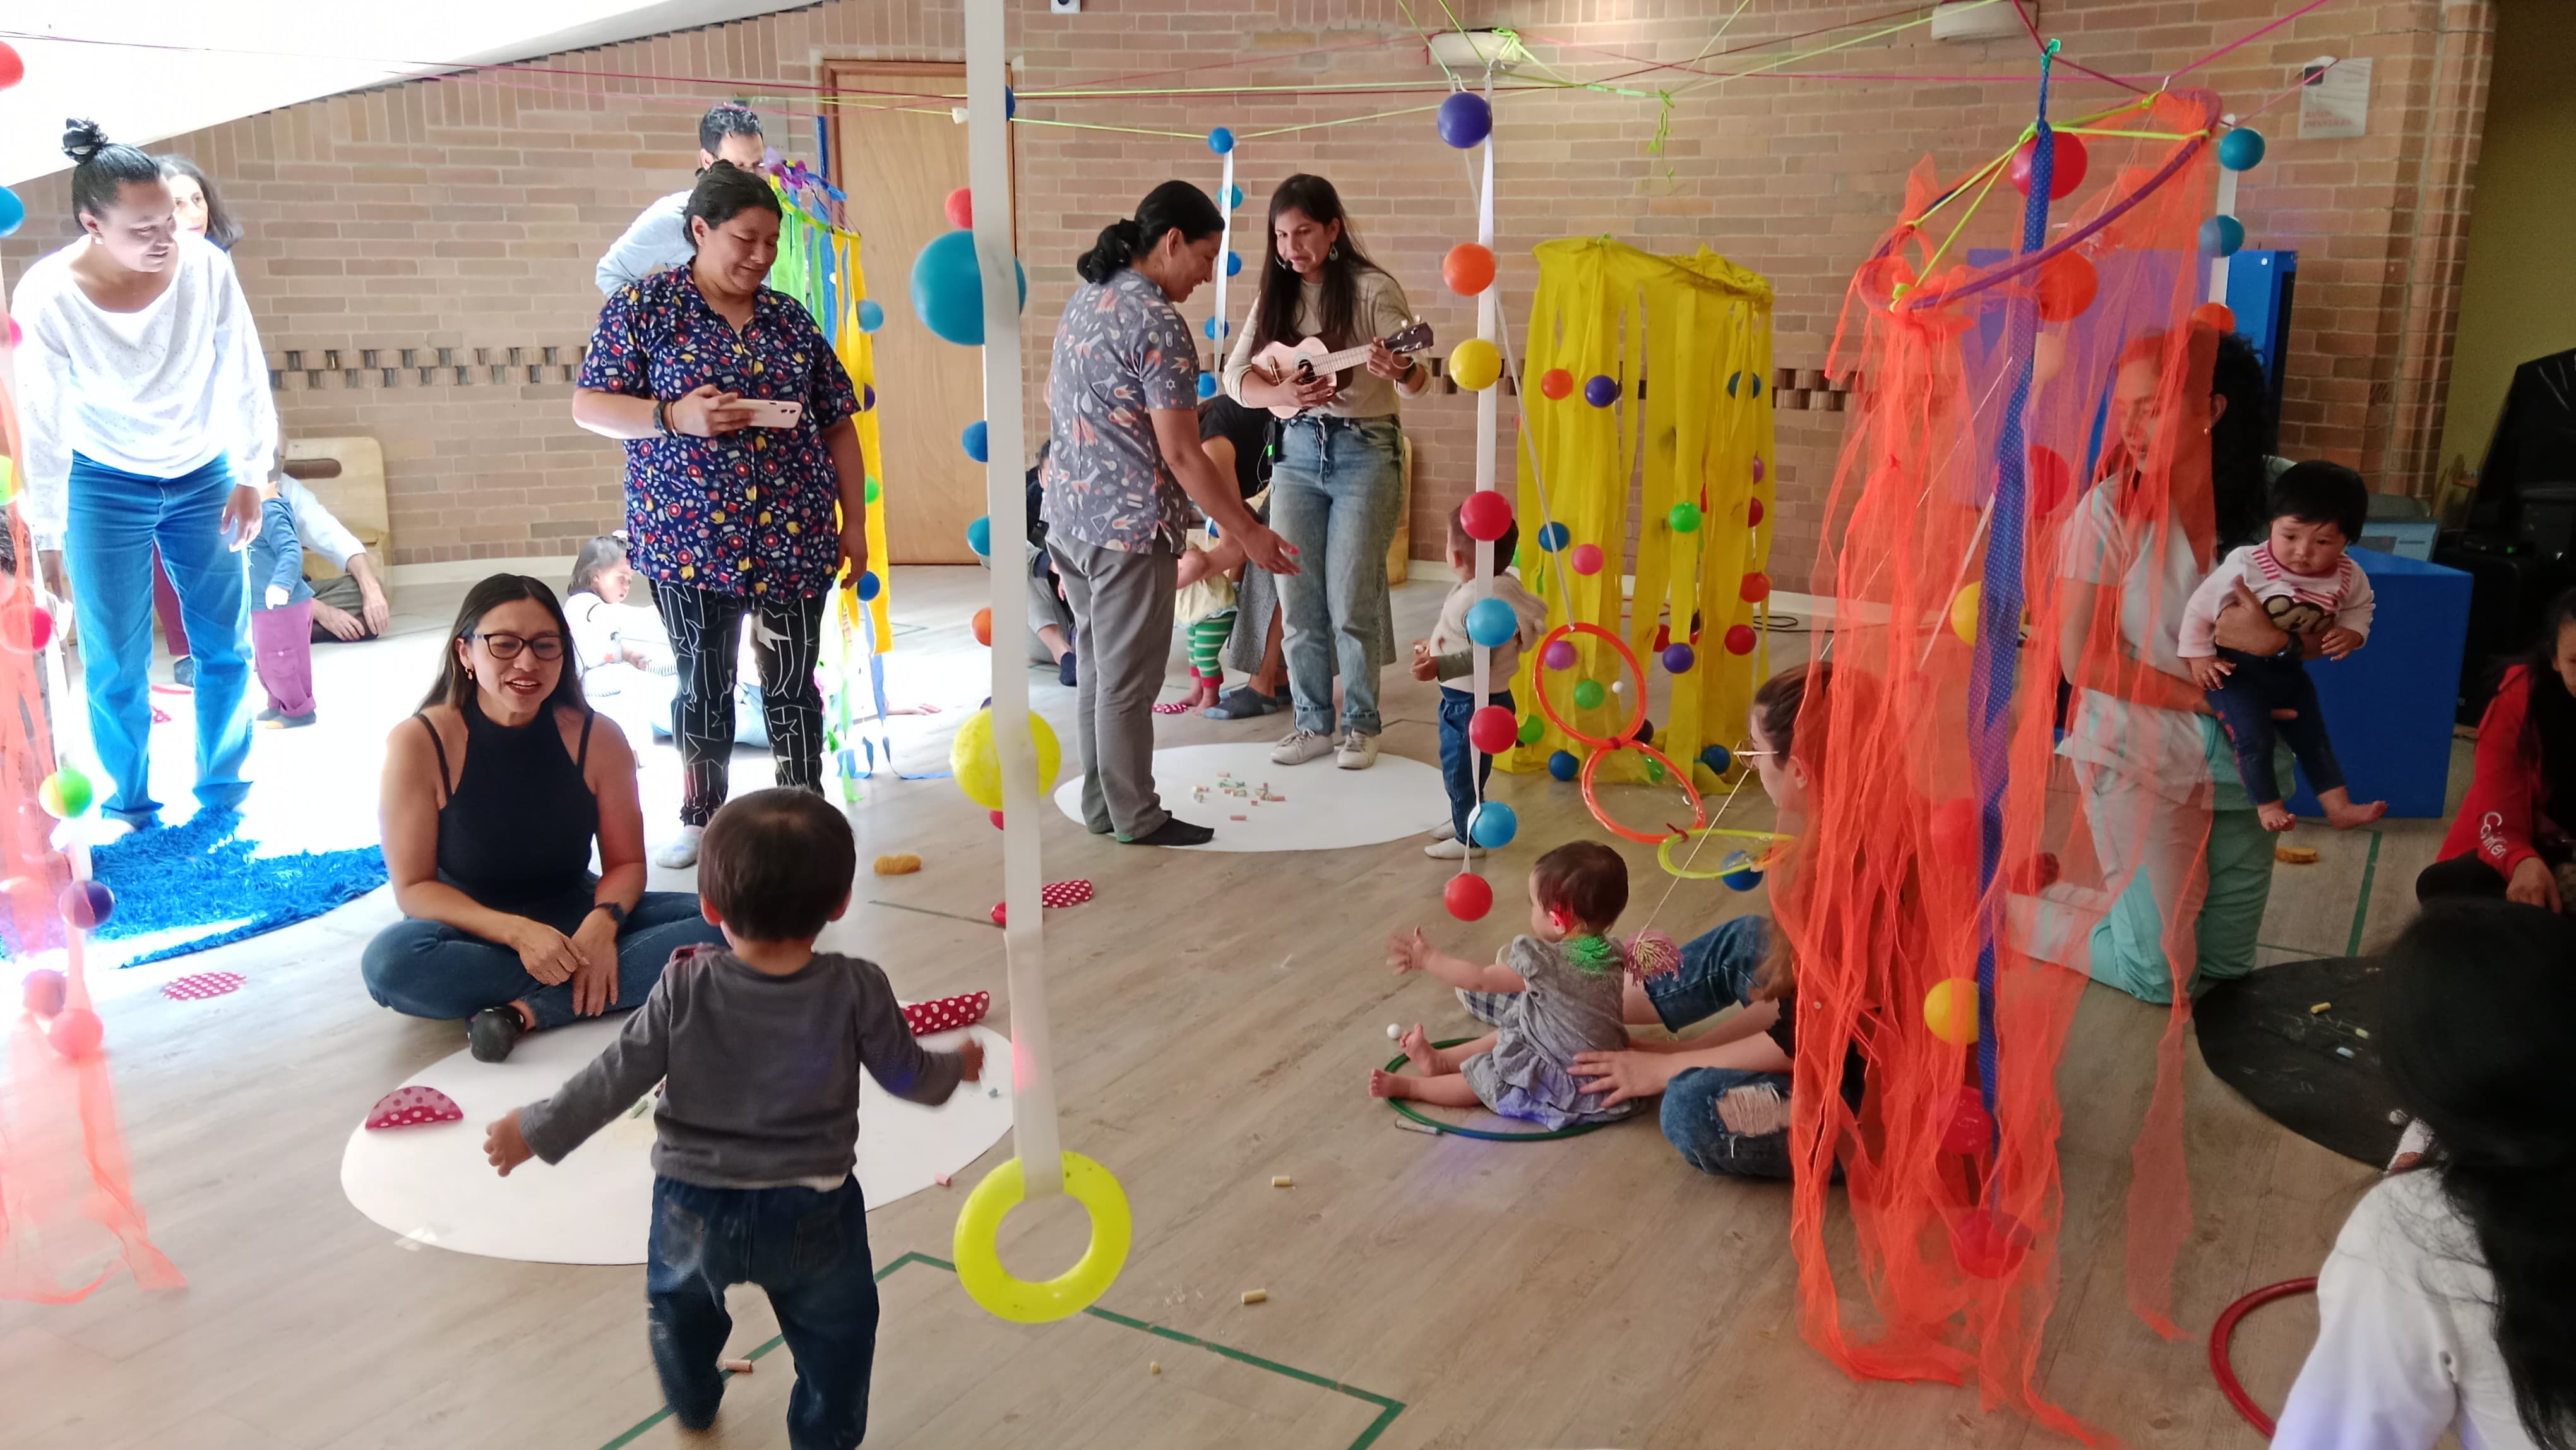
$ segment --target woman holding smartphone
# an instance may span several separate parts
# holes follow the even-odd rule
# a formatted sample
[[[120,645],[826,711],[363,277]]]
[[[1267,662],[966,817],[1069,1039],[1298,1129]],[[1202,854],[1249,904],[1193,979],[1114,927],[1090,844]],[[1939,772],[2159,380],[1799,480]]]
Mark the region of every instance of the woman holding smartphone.
[[[609,296],[586,354],[572,409],[578,425],[627,444],[627,523],[633,568],[648,580],[671,643],[678,681],[673,725],[685,772],[680,834],[653,858],[670,869],[694,865],[699,833],[728,795],[728,764],[734,740],[735,665],[743,619],[755,617],[754,644],[778,785],[820,790],[823,737],[821,699],[814,677],[825,599],[846,565],[849,586],[868,568],[863,506],[866,465],[854,420],[862,405],[830,345],[801,303],[762,284],[777,254],[782,211],[767,181],[720,160],[703,172],[684,212],[696,253],[690,267],[655,273]]]

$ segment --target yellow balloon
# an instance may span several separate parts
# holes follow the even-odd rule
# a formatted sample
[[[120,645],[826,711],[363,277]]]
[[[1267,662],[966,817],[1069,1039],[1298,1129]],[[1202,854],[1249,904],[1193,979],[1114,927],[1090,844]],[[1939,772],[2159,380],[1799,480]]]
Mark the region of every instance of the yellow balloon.
[[[1982,586],[1973,582],[1965,585],[1954,598],[1949,609],[1949,624],[1952,631],[1962,642],[1972,646],[1976,643]]]
[[[951,770],[961,790],[977,804],[989,810],[1003,810],[1002,776],[990,706],[977,711],[960,727],[952,743]],[[1027,718],[1037,757],[1037,789],[1041,797],[1053,788],[1061,764],[1060,744],[1046,719],[1032,712]]]
[[[1472,391],[1481,391],[1491,386],[1499,379],[1502,366],[1501,354],[1493,343],[1481,338],[1471,338],[1458,344],[1451,354],[1448,363],[1449,374],[1459,387]]]
[[[1946,979],[1935,984],[1925,995],[1923,1011],[1926,1026],[1939,1040],[1956,1045],[1973,1044],[1979,1039],[1978,987],[1972,979]]]

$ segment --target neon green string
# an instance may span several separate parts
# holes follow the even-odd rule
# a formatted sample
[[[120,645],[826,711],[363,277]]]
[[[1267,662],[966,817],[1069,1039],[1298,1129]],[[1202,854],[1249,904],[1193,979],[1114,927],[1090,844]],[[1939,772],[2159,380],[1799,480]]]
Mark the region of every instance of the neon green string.
[[[1767,72],[1803,60],[1849,48],[1930,23],[1935,16],[1928,10],[1922,16],[1852,38],[1781,58],[1765,65],[1723,76],[1712,77],[1680,88],[1677,94],[1686,94],[1706,86]],[[2002,0],[1967,0],[1968,3],[1949,5],[1940,8],[1957,13],[1965,13],[1998,3]]]
[[[2007,167],[1998,163],[1992,166],[1972,201],[1948,234],[1925,262],[1917,275],[1919,281],[1928,281],[1936,265],[1972,219],[1988,193],[2006,172]],[[2007,160],[2012,153],[2006,152]]]
[[[1315,129],[1319,129],[1437,111],[1441,107],[1432,105],[1333,120],[1301,124],[1241,134],[1240,139],[1259,139]]]

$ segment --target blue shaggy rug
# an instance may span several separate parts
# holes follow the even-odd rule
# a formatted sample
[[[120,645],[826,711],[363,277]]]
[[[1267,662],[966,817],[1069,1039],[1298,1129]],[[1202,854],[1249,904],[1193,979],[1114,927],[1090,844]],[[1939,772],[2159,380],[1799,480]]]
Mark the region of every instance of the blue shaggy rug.
[[[173,958],[260,935],[325,913],[387,883],[387,874],[380,847],[256,856],[257,842],[237,835],[242,818],[230,813],[201,811],[180,825],[133,834],[92,850],[93,875],[116,894],[114,913],[94,934],[101,941],[206,927],[207,933],[162,946],[122,963],[129,967]]]

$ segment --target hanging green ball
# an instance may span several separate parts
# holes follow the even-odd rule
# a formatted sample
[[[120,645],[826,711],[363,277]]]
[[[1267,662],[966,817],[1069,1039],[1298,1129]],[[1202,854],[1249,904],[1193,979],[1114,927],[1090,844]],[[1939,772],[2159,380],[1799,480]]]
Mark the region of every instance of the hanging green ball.
[[[1587,679],[1578,682],[1573,689],[1572,698],[1578,708],[1588,710],[1598,708],[1603,704],[1606,694],[1604,688],[1598,681]]]
[[[1543,737],[1545,727],[1540,717],[1536,715],[1523,716],[1517,729],[1517,740],[1524,745],[1535,744]]]
[[[1513,567],[1526,572],[1530,567],[1529,547],[1525,542],[1516,547],[1512,562]]]
[[[1666,773],[1660,762],[1649,756],[1645,762],[1645,772],[1649,783],[1660,784],[1664,780]]]
[[[1668,521],[1672,530],[1678,533],[1689,533],[1697,531],[1702,521],[1702,513],[1696,504],[1684,500],[1673,505],[1668,514]]]
[[[881,496],[881,483],[876,477],[869,477],[865,480],[863,497],[866,504],[872,505],[877,503]]]

